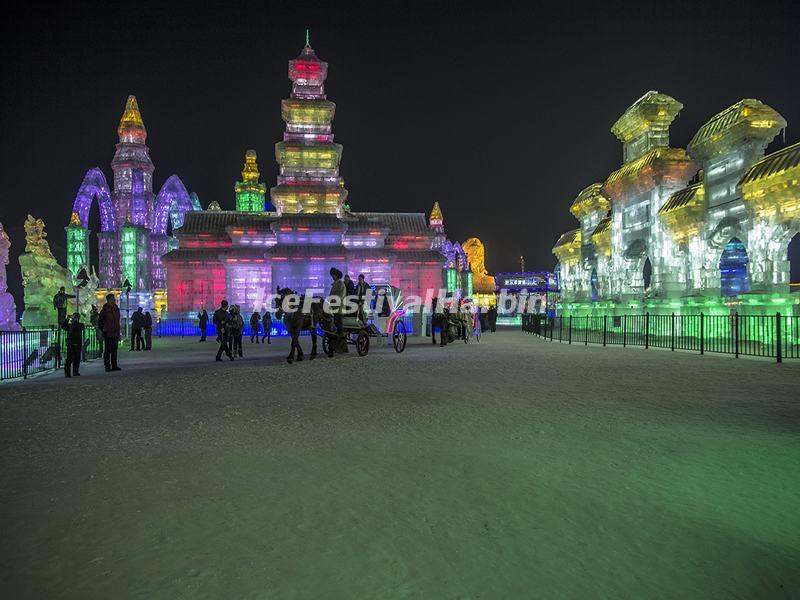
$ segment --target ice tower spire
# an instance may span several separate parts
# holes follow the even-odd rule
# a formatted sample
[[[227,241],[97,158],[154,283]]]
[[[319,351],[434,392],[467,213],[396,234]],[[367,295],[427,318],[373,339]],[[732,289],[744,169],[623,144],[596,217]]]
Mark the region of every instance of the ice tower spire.
[[[236,205],[236,210],[243,212],[263,212],[265,209],[265,196],[266,188],[265,184],[259,182],[260,173],[258,169],[257,160],[257,155],[255,150],[249,149],[245,155],[245,161],[242,173],[242,181],[235,183]]]
[[[431,211],[429,222],[429,226],[433,229],[439,230],[443,230],[443,217],[438,201],[435,202]]]
[[[292,91],[289,98],[282,101],[281,113],[286,125],[283,141],[276,144],[276,160],[280,166],[277,186],[271,189],[272,201],[279,213],[320,213],[342,215],[347,192],[339,173],[342,145],[334,143],[331,126],[336,104],[326,99],[324,88],[328,65],[319,59],[310,45],[305,45],[297,59],[289,61],[288,77],[292,82]]]
[[[154,166],[149,155],[149,150],[145,143],[147,134],[135,95],[129,95],[117,130],[119,139],[111,166],[114,176],[114,189],[112,195],[116,216],[116,222],[121,225],[127,223],[143,226],[151,221],[153,209],[152,177]]]
[[[145,143],[147,134],[135,95],[129,95],[126,104],[125,108],[118,127],[119,142],[138,143]]]

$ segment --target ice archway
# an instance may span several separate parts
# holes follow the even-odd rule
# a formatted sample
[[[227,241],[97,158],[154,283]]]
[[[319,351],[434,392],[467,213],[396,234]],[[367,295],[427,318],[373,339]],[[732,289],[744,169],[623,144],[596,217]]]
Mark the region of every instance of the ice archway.
[[[82,227],[88,228],[89,214],[92,202],[96,198],[98,203],[100,215],[102,232],[116,231],[116,224],[114,210],[108,185],[105,176],[99,168],[95,167],[87,172],[75,198],[72,211],[77,214]]]

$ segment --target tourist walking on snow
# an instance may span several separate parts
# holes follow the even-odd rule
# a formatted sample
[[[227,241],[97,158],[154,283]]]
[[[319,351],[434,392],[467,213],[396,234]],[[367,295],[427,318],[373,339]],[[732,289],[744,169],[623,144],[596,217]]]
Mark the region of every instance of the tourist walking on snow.
[[[66,332],[66,359],[64,365],[65,376],[70,377],[73,375],[80,376],[79,369],[81,358],[81,351],[83,346],[84,328],[84,324],[80,322],[80,314],[76,312],[68,319],[65,320],[60,327]]]
[[[148,310],[144,315],[143,320],[144,342],[144,350],[148,351],[152,349],[152,330],[153,320],[150,312]]]
[[[242,349],[242,343],[244,322],[238,305],[233,305],[230,310],[231,322],[231,331],[230,336],[232,344],[232,354],[241,357],[243,356]]]
[[[106,302],[99,314],[99,326],[103,334],[103,358],[106,371],[117,371],[121,370],[117,363],[118,346],[120,335],[120,313],[114,294],[109,293],[106,297]]]
[[[213,320],[217,333],[217,338],[219,342],[219,348],[216,357],[216,361],[221,361],[221,357],[224,352],[232,362],[234,360],[230,346],[230,321],[231,317],[228,311],[228,304],[227,300],[223,300],[219,308],[214,313]]]
[[[271,344],[271,330],[272,320],[270,311],[265,311],[262,322],[263,329],[263,333],[262,342],[263,344],[265,339],[267,344]]]
[[[199,314],[198,312],[199,327],[201,335],[200,342],[206,341],[207,331],[207,327],[209,319],[209,316],[205,308]]]
[[[259,342],[260,329],[259,331],[261,317],[258,311],[254,311],[250,317],[251,339],[250,337],[251,344],[255,342],[257,345]]]

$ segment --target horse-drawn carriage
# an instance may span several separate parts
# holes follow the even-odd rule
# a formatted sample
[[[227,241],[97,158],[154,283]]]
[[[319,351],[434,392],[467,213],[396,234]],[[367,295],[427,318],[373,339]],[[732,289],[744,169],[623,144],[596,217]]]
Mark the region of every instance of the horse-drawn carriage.
[[[341,337],[334,330],[333,316],[323,308],[324,298],[316,298],[305,311],[296,309],[305,305],[305,297],[297,296],[292,289],[278,287],[278,296],[276,317],[283,320],[291,338],[290,353],[287,357],[287,362],[302,361],[304,354],[299,342],[300,331],[309,331],[312,343],[312,348],[309,358],[313,359],[317,353],[317,328],[323,333],[322,345],[324,353],[332,357],[337,344],[353,344],[359,356],[364,356],[369,352],[370,338],[382,338],[390,340],[396,352],[404,352],[407,340],[407,330],[403,318],[406,312],[403,306],[402,294],[399,289],[387,284],[372,285],[373,292],[369,307],[360,308],[356,313],[343,315],[343,329]],[[297,301],[294,310],[288,311],[284,308],[284,300],[291,296]]]
[[[348,344],[354,345],[359,356],[364,356],[369,352],[370,344],[370,338],[377,338],[390,339],[394,350],[398,353],[402,353],[405,349],[407,341],[407,330],[403,318],[406,313],[403,304],[402,292],[397,288],[388,284],[376,284],[371,286],[372,290],[370,305],[357,313],[344,315],[342,319],[344,341]],[[330,355],[332,341],[336,334],[324,336],[323,341],[323,350]]]

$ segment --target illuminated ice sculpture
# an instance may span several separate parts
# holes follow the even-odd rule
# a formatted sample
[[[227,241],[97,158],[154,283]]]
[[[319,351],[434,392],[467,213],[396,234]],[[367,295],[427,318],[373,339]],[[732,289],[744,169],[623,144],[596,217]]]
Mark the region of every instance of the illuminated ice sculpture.
[[[11,244],[10,240],[4,229],[2,223],[0,223],[0,331],[17,331],[21,329],[16,317],[16,306],[12,295],[7,290],[7,278],[6,267],[9,263],[9,251]]]
[[[129,96],[117,130],[119,141],[111,164],[115,187],[112,192],[103,173],[97,166],[87,172],[75,197],[69,225],[66,227],[68,268],[73,274],[90,264],[89,249],[89,215],[92,202],[97,201],[100,217],[100,230],[98,238],[100,296],[107,290],[120,290],[126,278],[131,284],[133,302],[152,308],[155,302],[153,294],[166,289],[166,275],[160,258],[178,245],[171,231],[182,226],[184,213],[200,209],[198,196],[189,194],[176,174],[168,178],[156,196],[152,190],[154,168],[146,143],[147,133],[135,96]]]
[[[165,255],[170,316],[196,315],[201,308],[213,309],[223,298],[242,307],[243,312],[268,309],[267,296],[279,285],[301,291],[311,288],[326,290],[330,287],[329,268],[336,267],[355,279],[362,272],[370,284],[392,283],[406,295],[424,296],[429,289],[438,294],[444,280],[452,296],[463,295],[472,287],[470,268],[461,247],[446,241],[441,210],[436,203],[429,218],[423,213],[384,213],[351,211],[345,203],[347,196],[339,170],[342,146],[334,143],[331,128],[335,105],[325,97],[324,87],[329,65],[320,60],[307,42],[299,57],[289,62],[288,76],[292,83],[291,97],[280,104],[286,127],[283,138],[275,147],[279,170],[277,185],[270,190],[274,211],[268,208],[254,150],[247,150],[241,181],[235,182],[236,211],[223,210],[214,202],[204,212],[186,212],[184,226],[176,232],[180,247]]]
[[[25,251],[19,258],[23,279],[25,308],[22,318],[22,323],[25,327],[46,326],[56,325],[57,316],[53,304],[53,297],[62,285],[67,293],[74,295],[73,277],[71,272],[59,264],[54,257],[47,242],[44,222],[29,215],[24,224],[26,235]]]
[[[669,127],[683,105],[667,95],[650,91],[634,103],[611,128],[623,144],[623,164],[602,183],[594,183],[580,192],[570,209],[581,226],[562,235],[553,250],[559,261],[563,313],[568,314],[606,313],[615,314],[637,311],[728,313],[734,311],[759,313],[770,312],[793,300],[789,295],[788,243],[800,232],[800,143],[763,156],[768,145],[787,124],[780,114],[758,100],[744,99],[713,117],[699,129],[685,149],[669,147]]]
[[[331,125],[335,112],[335,104],[327,99],[324,88],[329,65],[318,58],[308,42],[296,59],[289,61],[288,75],[293,84],[290,98],[283,100],[281,106],[281,115],[286,124],[283,140],[275,145],[275,156],[280,168],[277,185],[271,189],[271,197],[278,214],[315,213],[342,215],[344,205],[347,195],[343,180],[339,175],[339,166],[342,155],[342,146],[335,143]]]

